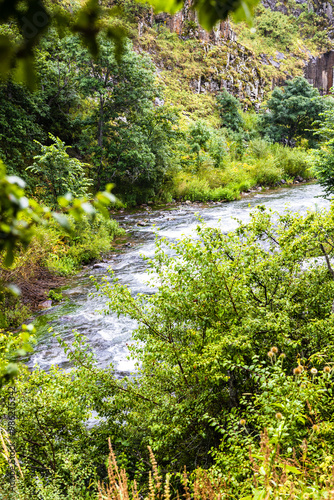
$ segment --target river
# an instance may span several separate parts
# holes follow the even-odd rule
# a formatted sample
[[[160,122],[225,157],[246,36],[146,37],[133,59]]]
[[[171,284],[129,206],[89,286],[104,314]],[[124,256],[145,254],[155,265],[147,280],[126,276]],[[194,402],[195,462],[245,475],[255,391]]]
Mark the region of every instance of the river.
[[[132,214],[126,213],[117,216],[117,220],[127,231],[132,246],[125,248],[123,253],[112,255],[109,261],[99,268],[89,267],[71,279],[62,291],[64,299],[60,304],[41,313],[34,320],[38,336],[38,343],[28,363],[31,368],[37,364],[46,371],[53,363],[65,368],[69,367],[66,357],[57,341],[49,331],[49,327],[70,342],[73,337],[73,329],[87,336],[90,344],[96,355],[99,365],[105,367],[112,362],[120,376],[130,373],[134,368],[133,362],[129,359],[126,344],[131,339],[131,333],[136,325],[130,319],[122,317],[118,319],[115,315],[104,315],[99,312],[104,306],[106,299],[98,296],[90,277],[94,276],[98,279],[107,274],[107,268],[110,266],[121,283],[130,285],[133,293],[154,293],[147,283],[146,266],[142,256],[152,256],[154,252],[155,229],[159,227],[159,234],[171,240],[179,239],[184,235],[192,235],[198,223],[195,214],[199,214],[206,224],[212,227],[219,227],[226,233],[237,227],[236,218],[246,222],[249,218],[249,213],[255,206],[260,204],[281,213],[287,208],[302,214],[309,209],[328,208],[329,202],[320,197],[322,193],[320,186],[313,184],[305,184],[272,191],[266,191],[229,203],[219,203],[208,206],[197,204],[172,206],[168,209],[143,211]],[[147,225],[138,227],[138,222],[144,220]]]

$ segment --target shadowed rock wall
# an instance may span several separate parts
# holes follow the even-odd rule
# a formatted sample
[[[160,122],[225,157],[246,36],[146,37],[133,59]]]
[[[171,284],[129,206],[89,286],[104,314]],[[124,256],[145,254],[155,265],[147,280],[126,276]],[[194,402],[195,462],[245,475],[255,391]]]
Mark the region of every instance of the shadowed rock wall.
[[[330,51],[318,57],[310,59],[305,68],[304,75],[307,80],[316,87],[318,88],[321,94],[328,94],[333,86],[334,57],[334,51]]]

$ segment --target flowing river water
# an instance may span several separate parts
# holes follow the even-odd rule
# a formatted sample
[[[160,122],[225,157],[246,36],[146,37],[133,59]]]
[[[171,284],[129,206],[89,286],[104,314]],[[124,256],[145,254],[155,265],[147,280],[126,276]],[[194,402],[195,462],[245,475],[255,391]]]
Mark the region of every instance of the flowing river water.
[[[304,213],[309,209],[319,209],[330,206],[328,202],[319,196],[323,193],[319,185],[313,184],[305,184],[272,191],[267,191],[245,197],[241,200],[228,203],[218,203],[207,206],[196,204],[171,206],[163,209],[144,210],[132,214],[126,213],[117,216],[120,225],[125,228],[132,243],[130,247],[125,247],[123,253],[112,255],[109,261],[96,267],[90,266],[69,281],[62,291],[64,299],[60,304],[40,313],[34,320],[38,336],[38,343],[28,363],[31,368],[37,364],[44,369],[48,369],[54,363],[66,369],[69,365],[65,355],[54,336],[49,331],[50,327],[70,343],[75,329],[87,337],[101,367],[113,363],[119,375],[128,374],[134,369],[134,362],[128,359],[127,343],[131,338],[131,333],[136,325],[131,319],[114,315],[104,315],[99,312],[104,306],[107,299],[98,295],[89,276],[94,276],[98,280],[107,274],[107,269],[110,265],[120,283],[129,285],[134,293],[155,293],[147,284],[146,263],[141,256],[153,256],[155,248],[155,230],[159,227],[159,234],[173,240],[193,234],[198,223],[196,214],[199,214],[207,225],[221,228],[223,232],[229,232],[237,227],[236,218],[245,222],[249,219],[249,213],[257,205],[262,205],[281,213],[287,208],[295,212]],[[146,226],[138,226],[144,219]]]

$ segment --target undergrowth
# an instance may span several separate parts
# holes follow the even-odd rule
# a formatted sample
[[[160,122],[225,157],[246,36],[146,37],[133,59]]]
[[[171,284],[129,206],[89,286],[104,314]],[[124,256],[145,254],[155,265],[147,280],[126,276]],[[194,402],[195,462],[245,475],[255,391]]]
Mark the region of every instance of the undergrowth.
[[[215,166],[214,161],[210,153],[199,155],[199,161],[198,165],[188,157],[188,164],[174,176],[173,197],[193,201],[231,201],[240,198],[241,193],[249,191],[256,186],[273,188],[283,181],[288,184],[293,182],[296,177],[308,180],[313,177],[311,160],[306,150],[299,148],[291,149],[278,144],[271,144],[262,139],[257,138],[245,144],[239,143],[239,146],[227,139],[227,147],[219,164]]]
[[[106,219],[99,213],[94,220],[84,217],[80,221],[70,220],[72,228],[72,234],[67,233],[51,220],[47,226],[38,226],[34,236],[28,248],[17,253],[13,265],[9,268],[0,268],[0,284],[4,287],[9,284],[18,284],[18,290],[23,287],[22,294],[13,294],[11,290],[3,291],[0,297],[0,328],[16,328],[31,314],[32,308],[36,307],[38,300],[48,300],[48,290],[39,290],[40,286],[46,286],[49,281],[52,288],[52,276],[69,276],[79,271],[81,265],[86,264],[101,257],[112,249],[112,243],[114,239],[124,234],[124,230],[120,228],[117,222],[111,219]],[[25,287],[30,287],[26,292],[26,296],[22,297]],[[41,279],[46,282],[41,285],[36,280]],[[51,293],[49,297],[54,300],[55,295]]]

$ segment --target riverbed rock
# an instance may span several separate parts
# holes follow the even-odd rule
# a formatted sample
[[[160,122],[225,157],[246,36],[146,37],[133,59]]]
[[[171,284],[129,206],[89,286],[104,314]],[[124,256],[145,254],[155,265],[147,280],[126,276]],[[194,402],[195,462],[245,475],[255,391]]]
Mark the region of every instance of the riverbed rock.
[[[147,222],[143,221],[145,220],[141,220],[137,222],[137,226],[146,226],[148,225]]]
[[[110,264],[108,263],[104,263],[100,262],[102,263],[97,263],[92,266],[93,269],[104,269],[108,268]]]
[[[41,309],[46,309],[52,307],[52,300],[48,300],[44,301],[38,304],[38,308]]]

